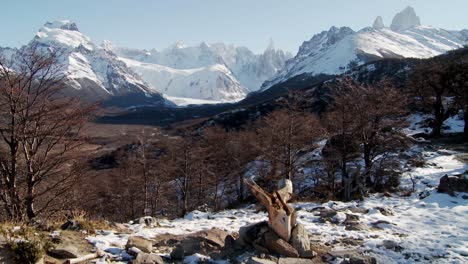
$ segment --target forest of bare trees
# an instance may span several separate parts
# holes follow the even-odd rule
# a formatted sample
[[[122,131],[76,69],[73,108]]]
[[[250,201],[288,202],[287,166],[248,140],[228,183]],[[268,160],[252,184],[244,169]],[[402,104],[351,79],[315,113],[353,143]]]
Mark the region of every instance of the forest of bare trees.
[[[187,129],[172,136],[160,131],[150,136],[144,132],[137,135],[134,140],[106,155],[115,161],[107,167],[93,167],[89,151],[85,149],[86,138],[83,129],[97,111],[95,105],[86,105],[76,99],[63,96],[64,83],[56,53],[51,51],[43,52],[35,48],[23,50],[13,58],[1,58],[0,63],[0,177],[2,219],[25,220],[65,213],[73,209],[82,209],[94,217],[123,221],[146,215],[154,215],[171,217],[182,216],[193,210],[218,210],[239,205],[249,199],[243,179],[252,176],[264,189],[274,189],[278,179],[289,179],[296,185],[304,176],[302,156],[320,150],[321,161],[317,166],[315,193],[321,193],[321,197],[346,200],[360,199],[371,192],[393,191],[398,185],[401,170],[398,156],[409,148],[410,142],[404,134],[409,106],[432,114],[432,137],[441,136],[443,121],[455,114],[455,109],[464,109],[465,121],[467,112],[466,64],[442,66],[436,63],[421,64],[415,68],[404,92],[387,81],[364,85],[350,78],[340,78],[325,85],[332,91],[330,104],[327,111],[318,115],[303,105],[304,96],[296,91],[277,109],[243,127],[232,129],[215,126],[209,126],[194,130]]]

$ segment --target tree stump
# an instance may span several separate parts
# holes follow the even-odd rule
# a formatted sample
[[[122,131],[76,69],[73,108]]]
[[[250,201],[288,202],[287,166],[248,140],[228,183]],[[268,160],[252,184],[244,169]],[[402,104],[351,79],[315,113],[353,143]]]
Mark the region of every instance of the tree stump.
[[[278,236],[287,242],[290,240],[292,230],[296,225],[296,216],[294,208],[286,203],[292,198],[293,188],[292,183],[289,179],[285,179],[278,190],[272,193],[268,193],[259,186],[251,179],[245,179],[244,182],[250,189],[252,193],[263,206],[267,209],[268,215],[268,225]]]

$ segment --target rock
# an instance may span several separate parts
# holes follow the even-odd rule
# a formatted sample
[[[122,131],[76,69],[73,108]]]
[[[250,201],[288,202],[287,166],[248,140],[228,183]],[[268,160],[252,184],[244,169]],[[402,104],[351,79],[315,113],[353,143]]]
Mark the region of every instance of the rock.
[[[299,257],[299,254],[297,250],[291,245],[287,242],[282,239],[271,230],[265,233],[262,239],[262,246],[263,246],[270,251],[268,252],[276,253],[282,256],[295,258]]]
[[[349,207],[351,208],[347,208],[352,212],[354,213],[367,214],[369,211],[370,210],[365,208],[359,207]]]
[[[344,224],[351,223],[355,223],[359,222],[359,218],[360,219],[358,215],[350,214],[346,214],[346,218],[344,222]]]
[[[145,216],[143,217],[142,217],[133,221],[133,224],[139,224],[146,225],[148,227],[154,227],[158,226],[158,222],[157,222],[156,218],[149,216]]]
[[[416,14],[413,8],[408,6],[402,11],[395,15],[392,21],[390,28],[394,31],[398,31],[405,30],[414,26],[418,26],[421,25],[420,19]]]
[[[304,258],[279,258],[278,263],[279,264],[314,264],[314,261],[310,259]]]
[[[346,214],[346,218],[344,222],[342,223],[347,226],[346,227],[345,230],[354,231],[366,230],[367,228],[367,226],[359,222],[359,217],[358,215],[350,214]]]
[[[268,223],[269,222],[264,221],[262,222],[261,222],[245,226],[242,226],[239,230],[239,237],[236,241],[237,244],[241,246],[251,245],[262,236],[262,234],[269,230]]]
[[[70,219],[65,223],[61,226],[62,231],[63,230],[69,230],[76,231],[81,229],[81,225],[78,221],[71,219]]]
[[[75,258],[79,257],[79,253],[77,248],[71,245],[61,245],[59,244],[52,249],[48,250],[48,254],[55,258],[62,259]]]
[[[372,27],[375,29],[379,29],[377,30],[385,28],[382,17],[380,16],[378,16],[375,20]]]
[[[320,222],[324,223],[326,222],[330,222],[334,221],[332,220],[337,214],[338,213],[334,210],[330,209],[320,209],[318,215],[320,218]]]
[[[143,252],[138,254],[135,260],[133,260],[132,264],[164,264],[164,262],[162,258],[158,255],[154,254],[143,253]]]
[[[430,192],[427,190],[425,190],[421,192],[420,191],[419,196],[418,194],[420,200],[427,198],[429,195],[430,197]]]
[[[273,260],[266,259],[255,257],[251,257],[247,262],[247,264],[274,264],[278,263],[275,261],[271,261]]]
[[[119,223],[112,223],[111,226],[112,228],[121,233],[125,233],[129,232],[128,228],[125,224]]]
[[[216,228],[212,228],[214,229],[200,231],[192,234],[188,235],[178,243],[171,253],[171,258],[178,259],[183,259],[184,257],[192,255],[196,253],[207,255],[219,254],[225,245],[225,241],[229,241],[229,235],[226,231]]]
[[[213,229],[200,231],[190,235],[189,236],[202,238],[206,240],[210,243],[214,244],[220,247],[224,247],[225,246],[225,242],[228,236],[230,236],[228,232],[227,231],[216,228],[211,228]]]
[[[307,231],[303,225],[299,223],[293,228],[291,236],[290,243],[298,252],[301,257],[304,257],[309,256],[310,252],[310,244],[309,235]]]
[[[447,193],[453,196],[455,192],[468,192],[468,179],[465,175],[461,174],[460,175],[452,176],[445,175],[441,178],[439,182],[438,191],[443,193]]]
[[[345,260],[340,263],[342,264],[377,264],[377,262],[375,258],[374,257],[364,256],[352,256],[354,257],[350,257],[349,260]]]
[[[366,230],[369,228],[365,225],[360,223],[355,223],[351,224],[347,224],[345,228],[345,230],[350,231],[359,231]]]
[[[377,211],[378,209],[382,215],[389,216],[393,216],[394,214],[393,210],[389,208],[383,207],[376,207]]]
[[[153,248],[152,243],[152,241],[151,241],[139,236],[130,236],[128,239],[126,246],[125,245],[126,250],[128,250],[133,247],[140,249],[143,252],[147,253],[151,253]]]

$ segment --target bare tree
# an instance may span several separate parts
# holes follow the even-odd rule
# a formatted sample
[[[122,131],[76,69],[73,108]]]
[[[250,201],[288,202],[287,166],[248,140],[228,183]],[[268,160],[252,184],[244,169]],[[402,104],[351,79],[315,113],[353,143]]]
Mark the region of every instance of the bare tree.
[[[0,131],[2,156],[0,162],[2,200],[9,218],[18,219],[31,219],[48,209],[57,198],[63,196],[69,186],[69,181],[74,175],[70,173],[71,161],[81,153],[80,148],[83,142],[83,138],[80,132],[83,127],[92,116],[95,107],[82,105],[77,99],[65,97],[62,92],[64,88],[64,82],[61,65],[57,62],[58,56],[56,52],[41,49],[35,46],[22,49],[10,59],[0,58]]]
[[[388,161],[389,154],[406,147],[406,138],[401,131],[405,124],[405,98],[386,81],[375,85],[363,86],[348,78],[343,78],[336,83],[337,93],[334,99],[333,111],[328,114],[326,118],[327,127],[331,137],[324,151],[327,168],[332,169],[337,166],[341,171],[343,190],[343,198],[349,200],[354,195],[362,196],[366,185],[369,189],[382,182],[374,171],[375,162],[384,158]],[[352,175],[349,170],[350,164],[360,156],[361,153],[364,164],[364,171],[360,171],[360,166],[355,166]],[[330,179],[334,173],[329,171]]]
[[[447,69],[451,77],[451,89],[456,98],[455,102],[456,106],[457,106],[463,110],[463,116],[465,124],[464,125],[464,139],[468,141],[468,121],[467,123],[468,117],[468,61],[461,61],[463,62],[454,63],[450,65]]]
[[[281,109],[273,112],[257,123],[258,146],[261,154],[270,164],[272,169],[270,174],[273,179],[283,178],[292,180],[297,169],[299,158],[301,157],[302,151],[311,150],[316,147],[315,142],[320,139],[324,132],[317,118],[313,115],[303,111],[297,111],[289,109]]]
[[[418,64],[413,71],[409,84],[409,95],[413,100],[414,104],[425,110],[431,111],[433,115],[432,128],[432,137],[440,137],[443,124],[445,120],[455,113],[453,101],[445,99],[449,95],[452,79],[447,70],[447,65],[442,61],[434,60],[433,60]]]

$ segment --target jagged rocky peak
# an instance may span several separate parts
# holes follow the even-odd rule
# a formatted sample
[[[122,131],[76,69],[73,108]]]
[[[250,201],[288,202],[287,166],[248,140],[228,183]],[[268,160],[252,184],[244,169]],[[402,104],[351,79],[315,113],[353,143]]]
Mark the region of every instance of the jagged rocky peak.
[[[421,25],[420,19],[416,14],[415,10],[411,7],[409,6],[402,11],[395,15],[395,16],[392,21],[392,23],[390,27],[393,31],[398,31],[405,30],[412,27]]]
[[[383,22],[383,20],[381,16],[378,16],[375,20],[372,27],[377,30],[385,28],[385,26]]]
[[[187,47],[183,42],[179,40],[180,41],[178,41],[171,45],[171,48],[174,49],[182,49]]]
[[[77,27],[76,23],[73,22],[69,20],[60,20],[58,21],[46,22],[44,26],[45,27],[54,29],[58,29],[74,31],[79,31],[78,27]]]
[[[307,56],[310,52],[314,51],[318,48],[322,48],[330,46],[338,42],[347,36],[355,33],[351,28],[347,27],[342,27],[338,28],[338,27],[333,26],[327,31],[323,31],[320,33],[315,35],[308,41],[303,42],[303,44],[299,47],[299,51],[297,55],[298,57]]]

